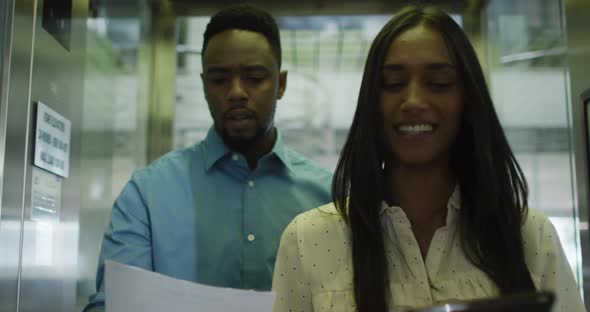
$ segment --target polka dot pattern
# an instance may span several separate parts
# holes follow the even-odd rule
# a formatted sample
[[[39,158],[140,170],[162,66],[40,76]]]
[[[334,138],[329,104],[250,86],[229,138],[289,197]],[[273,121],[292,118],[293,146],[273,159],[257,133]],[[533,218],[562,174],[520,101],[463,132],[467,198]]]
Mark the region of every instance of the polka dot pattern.
[[[289,311],[355,311],[352,278],[352,265],[350,253],[350,232],[332,204],[300,214],[286,229],[282,237],[275,269],[273,289],[277,294],[274,312]],[[424,260],[406,216],[401,208],[383,206],[382,219],[386,244],[386,253],[389,263],[391,301],[396,306],[420,307],[452,300],[465,300],[498,296],[499,292],[492,280],[468,261],[460,246],[460,240],[455,223],[460,204],[451,197],[448,206],[447,225],[436,231]],[[537,288],[554,291],[558,297],[553,312],[580,312],[585,310],[573,277],[554,228],[545,215],[529,209],[529,215],[523,227],[526,261]]]

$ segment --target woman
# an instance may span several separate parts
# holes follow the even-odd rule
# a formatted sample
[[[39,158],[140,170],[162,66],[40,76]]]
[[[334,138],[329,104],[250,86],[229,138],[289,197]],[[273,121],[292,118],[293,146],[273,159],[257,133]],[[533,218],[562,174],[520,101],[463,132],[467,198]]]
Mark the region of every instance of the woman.
[[[511,150],[496,115],[476,54],[462,30],[448,15],[435,8],[406,8],[385,25],[372,44],[366,64],[354,119],[336,170],[332,190],[334,203],[302,214],[292,221],[283,234],[275,268],[273,287],[277,294],[274,311],[385,311],[397,306],[421,307],[452,300],[466,300],[540,290],[552,290],[556,295],[555,311],[585,311],[572,274],[560,245],[555,229],[542,213],[527,210],[527,184]]]

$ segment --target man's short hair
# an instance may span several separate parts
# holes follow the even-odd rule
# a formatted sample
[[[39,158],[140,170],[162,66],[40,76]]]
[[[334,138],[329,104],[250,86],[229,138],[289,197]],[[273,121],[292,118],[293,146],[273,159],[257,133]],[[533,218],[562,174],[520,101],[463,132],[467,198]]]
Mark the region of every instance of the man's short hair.
[[[268,41],[275,57],[279,68],[281,67],[281,47],[279,31],[276,21],[268,12],[249,5],[236,5],[224,9],[218,12],[212,17],[207,26],[204,35],[202,54],[203,55],[210,39],[217,34],[232,29],[238,29],[256,32],[262,34]]]

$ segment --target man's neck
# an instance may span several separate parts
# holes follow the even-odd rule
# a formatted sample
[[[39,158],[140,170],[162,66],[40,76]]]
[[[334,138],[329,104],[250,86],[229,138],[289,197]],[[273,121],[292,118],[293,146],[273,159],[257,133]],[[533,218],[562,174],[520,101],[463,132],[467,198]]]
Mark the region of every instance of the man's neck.
[[[256,169],[259,160],[265,155],[272,151],[273,148],[277,139],[277,131],[274,127],[263,136],[263,137],[258,140],[247,149],[241,152],[246,158],[250,169],[252,170]]]

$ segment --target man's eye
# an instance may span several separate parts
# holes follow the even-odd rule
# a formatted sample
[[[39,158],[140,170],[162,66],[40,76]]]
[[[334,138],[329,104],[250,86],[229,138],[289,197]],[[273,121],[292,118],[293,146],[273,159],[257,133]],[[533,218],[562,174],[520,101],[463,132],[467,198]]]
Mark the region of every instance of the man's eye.
[[[247,76],[246,78],[248,81],[255,82],[257,83],[262,81],[263,79],[264,81],[264,77],[263,76],[259,76],[256,75],[252,76]]]
[[[210,82],[214,84],[223,84],[227,79],[224,77],[211,77],[207,80]]]

